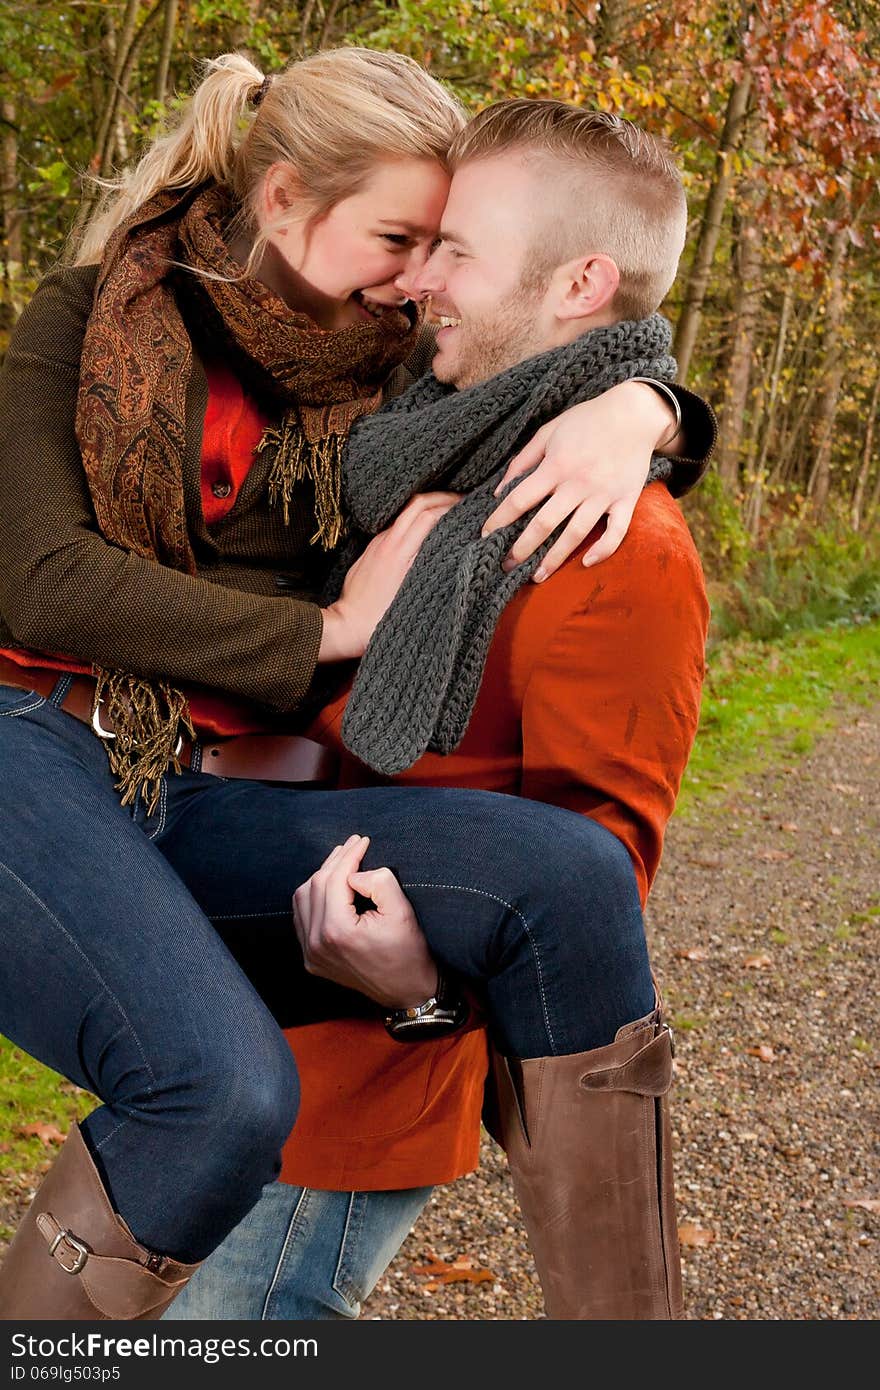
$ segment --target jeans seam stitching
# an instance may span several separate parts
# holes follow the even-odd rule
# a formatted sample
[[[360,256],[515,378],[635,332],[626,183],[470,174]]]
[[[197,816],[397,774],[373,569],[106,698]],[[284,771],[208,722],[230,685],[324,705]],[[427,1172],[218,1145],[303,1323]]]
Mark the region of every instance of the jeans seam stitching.
[[[290,913],[291,909],[286,908],[282,909],[268,908],[263,911],[237,914],[209,914],[211,922],[236,920],[257,919],[272,916],[286,916]]]
[[[152,1084],[148,1089],[148,1094],[153,1094],[156,1080],[137,1032],[127,1015],[125,1010],[106,981],[76,940],[43,900],[4,862],[0,859],[0,868],[6,871],[9,875],[42,910],[67,940],[89,969],[120,1013],[134,1040]]]
[[[333,1289],[353,1308],[356,1303],[360,1304],[360,1299],[352,1299],[349,1293],[354,1290],[350,1274],[351,1263],[347,1246],[350,1232],[355,1238],[359,1231],[354,1227],[353,1215],[355,1199],[362,1194],[352,1190],[349,1199],[348,1208],[340,1246],[340,1251],[333,1280]],[[361,1204],[358,1215],[359,1229],[363,1224],[363,1204]],[[340,1287],[341,1280],[344,1287]]]
[[[288,1224],[286,1234],[264,1302],[260,1320],[270,1320],[267,1315],[272,1297],[278,1284],[294,1233],[294,1229],[298,1222],[300,1209],[306,1201],[309,1191],[308,1187],[303,1187]]]
[[[60,677],[48,698],[48,703],[52,705],[55,709],[60,709],[63,701],[69,692],[73,683],[74,676],[70,673]]]
[[[12,718],[21,716],[37,709],[47,702],[47,698],[40,696],[36,701],[23,707],[18,707],[12,710],[4,711],[0,711],[0,717],[8,717]]]
[[[106,1136],[100,1142],[95,1144],[96,1151],[99,1151],[114,1137],[116,1133],[128,1123],[128,1117],[118,1123],[110,1133]]]
[[[161,785],[160,796],[159,823],[154,832],[148,836],[149,841],[153,841],[164,831],[166,818],[167,804],[167,777],[163,777]]]
[[[462,885],[417,882],[413,883],[401,883],[401,887],[405,890],[413,888],[450,890],[467,892],[488,898],[500,904],[519,918],[531,947],[536,969],[543,1016],[551,1053],[555,1053],[556,1046],[549,1018],[543,973],[537,945],[524,915],[513,905],[497,895],[482,889]]]

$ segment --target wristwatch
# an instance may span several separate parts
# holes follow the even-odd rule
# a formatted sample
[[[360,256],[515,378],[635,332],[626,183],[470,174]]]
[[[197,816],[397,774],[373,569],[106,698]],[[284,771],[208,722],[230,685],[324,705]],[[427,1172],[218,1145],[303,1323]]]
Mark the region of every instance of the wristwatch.
[[[462,1026],[469,1017],[469,1005],[463,994],[440,971],[435,994],[421,1004],[386,1011],[384,1018],[385,1028],[393,1039],[403,1042],[426,1040],[450,1034]]]

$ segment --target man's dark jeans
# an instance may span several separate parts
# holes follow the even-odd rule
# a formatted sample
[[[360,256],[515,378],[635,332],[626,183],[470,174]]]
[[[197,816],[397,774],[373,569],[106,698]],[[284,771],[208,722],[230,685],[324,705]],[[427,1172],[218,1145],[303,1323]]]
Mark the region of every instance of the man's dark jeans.
[[[296,1117],[299,1081],[280,1025],[363,1007],[362,1000],[305,974],[291,924],[291,894],[351,832],[372,836],[364,867],[394,868],[437,957],[483,990],[499,1045],[520,1057],[577,1052],[608,1042],[620,1026],[650,1011],[653,991],[636,884],[629,858],[617,839],[585,817],[526,799],[470,790],[393,787],[330,793],[219,779],[194,770],[166,777],[157,811],[121,807],[102,744],[87,726],[57,708],[68,684],[63,677],[50,700],[0,685],[0,1029],[19,1046],[102,1099],[82,1128],[118,1210],[144,1245],[187,1261],[207,1255],[248,1211],[277,1171],[279,1151]]]

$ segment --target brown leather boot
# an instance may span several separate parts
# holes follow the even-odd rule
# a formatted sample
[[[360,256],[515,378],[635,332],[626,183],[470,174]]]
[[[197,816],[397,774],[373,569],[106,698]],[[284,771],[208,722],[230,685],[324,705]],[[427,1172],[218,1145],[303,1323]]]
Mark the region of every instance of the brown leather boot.
[[[494,1053],[497,1128],[491,1130],[505,1150],[542,1288],[547,1318],[573,1320],[666,1320],[683,1318],[679,1249],[675,1211],[667,1094],[672,1078],[672,1042],[658,1007],[649,1015],[618,1030],[614,1043],[579,1054],[518,1061]]]
[[[182,1264],[150,1252],[137,1242],[121,1217],[115,1213],[78,1126],[73,1127],[19,1227],[0,1270],[0,1318],[7,1320],[157,1320],[199,1266]]]

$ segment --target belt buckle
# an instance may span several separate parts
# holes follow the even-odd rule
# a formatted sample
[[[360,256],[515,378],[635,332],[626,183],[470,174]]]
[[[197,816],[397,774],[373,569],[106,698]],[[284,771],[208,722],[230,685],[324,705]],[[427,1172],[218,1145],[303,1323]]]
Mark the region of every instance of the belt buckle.
[[[100,708],[104,701],[99,699],[96,704],[91,721],[91,727],[98,737],[104,741],[110,741],[115,740],[116,736],[115,732],[105,729],[100,720]],[[175,759],[180,756],[184,746],[184,736],[179,730],[172,755]]]
[[[60,1228],[50,1244],[48,1254],[54,1258],[56,1250],[61,1242],[65,1241],[77,1252],[76,1257],[72,1265],[65,1264],[61,1258],[57,1256],[57,1262],[64,1272],[73,1275],[80,1273],[86,1263],[90,1253],[87,1247],[67,1229]]]
[[[105,729],[100,722],[100,708],[103,702],[100,698],[95,706],[91,722],[91,726],[98,737],[105,741],[113,741],[116,737],[115,732]]]

